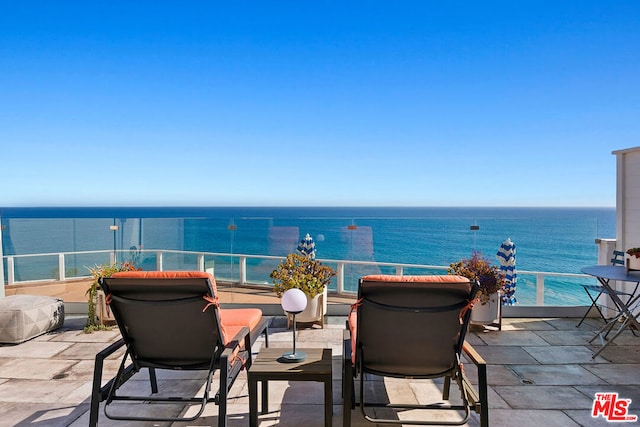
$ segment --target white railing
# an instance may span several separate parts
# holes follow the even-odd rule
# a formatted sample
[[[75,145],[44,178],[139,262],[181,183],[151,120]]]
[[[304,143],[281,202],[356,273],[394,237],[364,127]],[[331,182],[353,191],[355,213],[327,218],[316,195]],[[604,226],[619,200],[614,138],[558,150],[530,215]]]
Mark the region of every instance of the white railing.
[[[5,256],[7,279],[7,286],[28,282],[76,279],[90,277],[86,266],[145,258],[147,263],[144,270],[187,269],[215,272],[216,279],[242,285],[257,285],[272,286],[268,274],[283,257],[274,256],[165,250],[141,250],[137,252],[105,250],[103,251],[89,251],[35,254]],[[424,271],[434,274],[444,274],[448,266],[425,265],[322,259],[323,262],[336,268],[335,291],[340,294],[353,294],[357,284],[357,278],[352,278],[352,282],[347,283],[349,269],[376,269],[387,274],[404,275],[409,269],[411,274],[424,274]],[[583,274],[562,273],[518,270],[519,279],[528,276],[535,277],[535,306],[545,306],[545,279],[551,277],[557,278],[584,279],[590,277]],[[33,264],[44,264],[39,277],[35,272],[27,279],[17,280],[17,263],[29,264],[29,260]],[[82,274],[78,267],[70,267],[69,264],[77,264],[84,261]],[[267,265],[260,269],[255,265],[267,261]],[[179,258],[179,262],[168,260],[171,256]],[[253,276],[250,280],[249,273]]]

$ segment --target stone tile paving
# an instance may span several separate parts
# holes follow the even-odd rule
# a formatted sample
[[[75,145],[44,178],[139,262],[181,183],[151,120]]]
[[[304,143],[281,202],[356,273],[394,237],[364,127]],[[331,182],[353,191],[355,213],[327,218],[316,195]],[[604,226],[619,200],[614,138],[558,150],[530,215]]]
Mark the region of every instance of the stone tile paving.
[[[640,338],[628,332],[595,359],[590,358],[599,345],[587,342],[603,324],[596,319],[590,319],[577,329],[578,319],[520,319],[503,319],[502,331],[473,328],[467,339],[488,362],[490,419],[492,426],[594,426],[611,425],[605,419],[590,417],[595,392],[618,392],[621,398],[631,399],[630,414],[640,415]],[[120,337],[116,330],[85,335],[82,331],[84,319],[68,318],[63,328],[19,345],[0,345],[0,425],[87,426],[89,417],[88,410],[95,353]],[[260,426],[323,426],[322,386],[318,383],[298,382],[272,382],[269,388],[269,411],[259,417]],[[342,425],[342,407],[341,386],[343,317],[329,317],[324,328],[300,329],[296,340],[299,347],[330,347],[333,352],[334,427]],[[439,402],[441,381],[384,379],[374,377],[367,385],[369,390],[379,397],[396,402]],[[158,371],[160,389],[195,394],[201,389],[204,376],[196,372]],[[229,402],[229,426],[248,426],[248,391],[245,373],[241,373],[231,391]],[[283,318],[273,318],[270,330],[270,346],[287,350],[291,347],[292,334]],[[200,419],[192,422],[163,422],[135,423],[141,426],[182,426],[217,425],[218,408],[211,402]],[[144,370],[125,386],[141,393],[149,393],[148,375]],[[152,405],[122,405],[117,410],[139,414],[159,411]],[[387,415],[403,420],[418,419],[426,414],[416,411],[391,412],[386,409]],[[194,414],[195,407],[186,408],[176,404],[160,410],[168,414]],[[105,379],[115,374],[119,358],[114,357],[106,362]],[[352,412],[352,426],[372,426],[360,414],[359,409]],[[101,412],[99,426],[127,426],[133,423],[108,420]],[[466,372],[473,383],[477,377],[471,363],[466,363]],[[478,417],[474,414],[467,425],[478,426]],[[428,414],[441,420],[450,419],[440,414]],[[459,399],[455,386],[452,390],[452,400]],[[262,343],[260,339],[253,351],[258,352]],[[386,410],[376,410],[376,414],[384,414]]]

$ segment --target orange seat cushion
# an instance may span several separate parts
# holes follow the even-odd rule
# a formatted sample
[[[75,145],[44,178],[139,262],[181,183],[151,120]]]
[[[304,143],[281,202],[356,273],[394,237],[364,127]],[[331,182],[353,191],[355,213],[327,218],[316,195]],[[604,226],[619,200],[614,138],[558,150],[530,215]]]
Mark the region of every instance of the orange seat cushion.
[[[241,309],[220,309],[218,310],[223,336],[223,340],[226,345],[230,342],[243,327],[247,327],[251,330],[259,323],[262,318],[262,312],[260,309],[252,308],[243,308]],[[244,341],[239,344],[243,347]]]
[[[208,278],[213,279],[213,277],[210,273],[198,271],[141,271],[123,271],[114,273],[111,277],[130,278],[204,278]]]
[[[412,283],[468,283],[470,279],[457,275],[405,275],[401,276],[397,275],[369,275],[362,278],[363,281],[376,282],[389,282]]]
[[[226,326],[224,327],[238,326],[242,327],[246,325],[249,329],[253,329],[262,319],[262,310],[255,308],[241,308],[237,309],[221,309],[219,310],[221,322]]]
[[[217,295],[217,288],[215,279],[213,275],[209,273],[200,271],[123,271],[114,273],[111,277],[120,278],[137,278],[146,279],[144,278],[153,279],[155,278],[160,279],[187,279],[191,278],[198,279],[209,279],[210,281],[215,295]]]

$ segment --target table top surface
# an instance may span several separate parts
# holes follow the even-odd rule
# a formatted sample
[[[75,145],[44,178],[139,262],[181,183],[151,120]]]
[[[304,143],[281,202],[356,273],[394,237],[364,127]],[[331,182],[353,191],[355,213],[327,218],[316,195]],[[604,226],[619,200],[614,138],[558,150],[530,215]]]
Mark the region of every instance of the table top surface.
[[[596,265],[585,267],[581,269],[582,273],[609,280],[636,282],[640,282],[640,271],[631,271],[627,274],[626,268],[622,266],[604,265]]]
[[[290,351],[290,349],[284,348],[262,348],[249,369],[249,373],[254,374],[258,374],[271,373],[276,374],[280,373],[285,374],[298,374],[302,373],[311,374],[331,374],[332,364],[332,352],[330,348],[300,348],[296,349],[306,353],[306,360],[298,362],[278,362],[282,355]]]

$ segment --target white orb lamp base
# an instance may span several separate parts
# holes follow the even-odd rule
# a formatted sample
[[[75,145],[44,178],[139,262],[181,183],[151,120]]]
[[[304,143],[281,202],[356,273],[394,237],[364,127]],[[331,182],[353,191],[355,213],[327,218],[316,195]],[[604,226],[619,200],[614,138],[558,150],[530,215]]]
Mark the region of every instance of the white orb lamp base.
[[[288,290],[283,294],[281,304],[285,312],[292,314],[293,320],[293,348],[291,352],[285,353],[277,360],[286,363],[300,362],[306,359],[306,353],[301,351],[296,351],[296,315],[302,312],[306,308],[307,302],[306,294],[299,289],[294,288]]]

